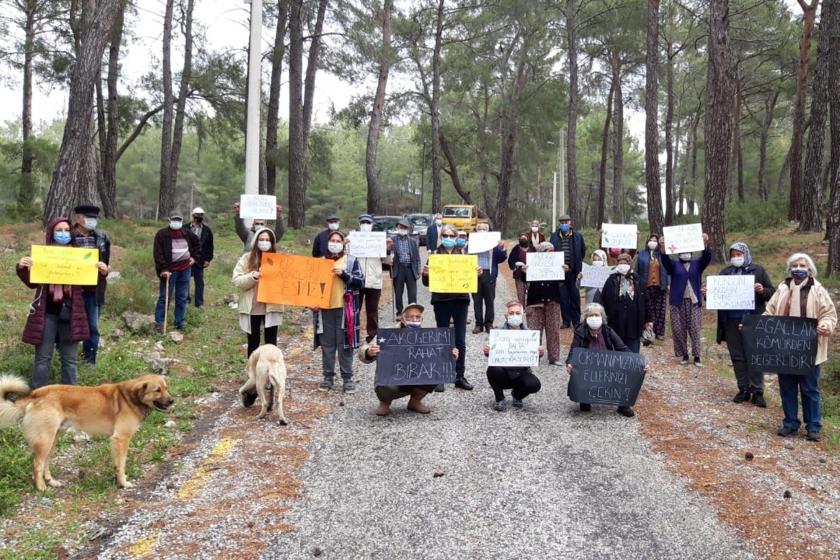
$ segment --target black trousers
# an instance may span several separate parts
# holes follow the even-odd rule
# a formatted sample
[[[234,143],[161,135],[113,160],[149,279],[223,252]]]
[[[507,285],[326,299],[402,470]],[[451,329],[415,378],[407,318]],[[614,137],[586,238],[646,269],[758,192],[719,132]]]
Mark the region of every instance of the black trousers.
[[[496,283],[492,278],[489,271],[484,271],[478,279],[478,288],[477,292],[472,294],[474,310],[474,315],[477,327],[485,326],[492,327],[494,320],[494,304],[496,292]]]
[[[541,382],[532,372],[530,368],[519,368],[490,366],[487,370],[486,374],[491,387],[494,392],[495,400],[500,401],[505,399],[504,389],[513,389],[512,394],[513,398],[521,400],[528,396],[537,392],[541,389]]]
[[[366,330],[368,342],[374,338],[378,332],[379,316],[379,305],[381,293],[381,289],[369,288],[364,288],[360,293],[360,306],[364,304],[366,316]]]
[[[417,295],[417,280],[410,264],[395,263],[396,273],[393,280],[396,312],[401,313],[404,307],[403,298],[404,289],[407,288],[408,296],[408,303],[416,303]]]
[[[454,300],[433,303],[436,325],[439,328],[449,328],[451,319],[454,325],[455,335],[455,344],[459,351],[459,355],[456,361],[456,378],[463,378],[465,373],[466,326],[469,304],[469,300]]]
[[[748,365],[745,351],[743,345],[743,334],[737,327],[741,323],[741,319],[735,318],[726,318],[724,326],[725,332],[725,338],[739,389],[753,391],[763,391],[764,387],[764,376],[762,372],[753,371]]]
[[[264,336],[265,344],[277,344],[277,339],[278,327],[276,326],[263,329],[265,316],[261,315],[250,315],[251,329],[251,334],[247,335],[248,353],[248,358],[260,346],[261,334],[261,330],[264,330]]]

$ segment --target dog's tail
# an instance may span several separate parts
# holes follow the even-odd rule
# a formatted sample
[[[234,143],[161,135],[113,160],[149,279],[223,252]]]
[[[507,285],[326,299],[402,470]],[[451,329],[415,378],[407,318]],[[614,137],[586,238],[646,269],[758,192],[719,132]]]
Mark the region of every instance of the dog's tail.
[[[27,383],[17,376],[9,375],[0,375],[0,428],[4,428],[12,426],[18,423],[24,413],[24,409],[15,405],[15,403],[7,399],[7,394],[18,394],[23,396],[28,395],[31,391]]]

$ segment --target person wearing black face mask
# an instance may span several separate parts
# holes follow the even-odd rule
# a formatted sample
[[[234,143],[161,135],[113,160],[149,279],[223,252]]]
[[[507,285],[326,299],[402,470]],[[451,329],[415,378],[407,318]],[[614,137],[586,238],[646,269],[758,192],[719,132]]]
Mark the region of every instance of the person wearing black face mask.
[[[524,307],[527,303],[527,283],[525,276],[524,267],[526,263],[527,253],[536,251],[535,246],[531,243],[528,232],[523,232],[519,237],[518,245],[511,249],[508,259],[509,268],[513,271],[513,276],[515,283],[517,299]]]
[[[205,211],[200,207],[196,207],[192,212],[192,222],[190,228],[199,240],[200,252],[200,259],[195,262],[192,267],[191,275],[195,285],[194,298],[188,297],[188,303],[191,299],[197,309],[204,306],[204,271],[210,264],[214,257],[214,243],[212,230],[204,223]]]

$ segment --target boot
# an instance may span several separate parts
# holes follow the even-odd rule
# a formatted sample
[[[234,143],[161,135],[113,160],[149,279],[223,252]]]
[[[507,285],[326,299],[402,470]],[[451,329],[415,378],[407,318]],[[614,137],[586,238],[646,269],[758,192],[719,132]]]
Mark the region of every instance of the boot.
[[[767,403],[763,395],[763,391],[754,391],[752,394],[752,402],[755,406],[763,408],[767,408]]]
[[[381,416],[386,416],[390,413],[390,409],[391,401],[380,401],[380,402],[376,410],[376,415]]]
[[[407,405],[407,409],[422,414],[427,414],[430,412],[430,408],[426,406],[421,402],[427,393],[419,389],[413,389],[412,391]]]

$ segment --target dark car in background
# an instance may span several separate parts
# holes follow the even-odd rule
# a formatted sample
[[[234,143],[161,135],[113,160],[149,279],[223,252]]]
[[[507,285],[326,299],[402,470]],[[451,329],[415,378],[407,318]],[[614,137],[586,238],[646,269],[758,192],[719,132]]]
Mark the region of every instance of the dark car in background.
[[[402,218],[401,216],[385,215],[376,215],[372,217],[374,221],[372,229],[374,231],[384,231],[389,237],[397,235],[397,224]]]
[[[433,222],[434,218],[433,214],[416,213],[412,214],[407,214],[403,217],[411,224],[411,236],[418,236],[419,243],[422,247],[426,245],[426,239],[427,229]]]

